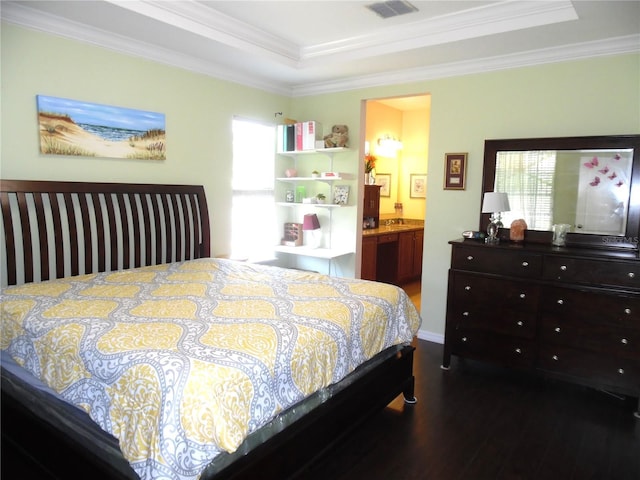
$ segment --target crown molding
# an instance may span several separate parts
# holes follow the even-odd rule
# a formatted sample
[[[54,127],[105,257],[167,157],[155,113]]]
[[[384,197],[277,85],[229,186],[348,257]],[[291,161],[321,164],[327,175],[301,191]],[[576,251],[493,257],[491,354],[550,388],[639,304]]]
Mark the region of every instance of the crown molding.
[[[147,43],[139,41],[96,28],[90,28],[83,24],[31,9],[25,8],[21,5],[15,4],[8,4],[1,9],[2,20],[22,27],[100,47],[123,54],[137,57],[223,80],[285,96],[291,96],[291,91],[289,87],[260,79],[255,76],[246,75],[236,71],[230,71],[228,67],[214,64],[195,57]]]
[[[184,0],[177,2],[160,2],[152,0],[103,0],[109,3],[154,19],[166,24],[243,51],[269,57],[283,64],[294,67],[298,64],[300,57],[300,49],[296,44],[281,37],[255,27],[198,2]]]
[[[493,57],[488,57],[467,61],[401,70],[393,72],[355,77],[339,81],[321,82],[295,86],[291,90],[291,97],[298,97],[330,93],[358,89],[409,83],[503,70],[541,65],[597,57],[627,54],[640,52],[640,35],[631,35],[598,41],[587,42]]]
[[[298,97],[339,92],[356,89],[416,82],[479,73],[603,56],[640,52],[640,34],[598,41],[574,44],[495,57],[491,57],[425,67],[413,68],[378,74],[357,76],[339,80],[292,86],[260,79],[255,76],[232,71],[228,67],[214,64],[195,57],[97,29],[15,4],[4,4],[1,12],[3,20],[23,27],[105,48],[128,55],[138,57],[253,88],[289,97]]]

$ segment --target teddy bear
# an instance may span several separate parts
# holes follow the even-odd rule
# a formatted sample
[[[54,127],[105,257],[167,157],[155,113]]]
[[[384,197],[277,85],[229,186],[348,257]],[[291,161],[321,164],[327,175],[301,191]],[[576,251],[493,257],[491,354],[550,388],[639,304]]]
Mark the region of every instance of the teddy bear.
[[[324,138],[325,148],[343,147],[347,147],[348,139],[348,127],[345,125],[334,125],[331,130],[331,133],[325,136]]]

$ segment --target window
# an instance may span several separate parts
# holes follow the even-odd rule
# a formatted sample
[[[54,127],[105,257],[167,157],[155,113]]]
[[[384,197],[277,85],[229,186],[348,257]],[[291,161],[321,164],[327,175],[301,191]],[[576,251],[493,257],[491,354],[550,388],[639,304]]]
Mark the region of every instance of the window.
[[[274,192],[275,126],[234,117],[232,125],[233,148],[232,193],[233,191],[231,226],[231,257],[247,259],[253,261],[265,260],[273,257],[275,214]]]
[[[549,230],[551,226],[553,217],[553,191],[556,151],[532,151],[520,152],[514,151],[512,152],[499,152],[496,160],[495,191],[508,192],[510,211],[502,214],[503,225],[508,229],[513,219],[524,218],[529,229]]]

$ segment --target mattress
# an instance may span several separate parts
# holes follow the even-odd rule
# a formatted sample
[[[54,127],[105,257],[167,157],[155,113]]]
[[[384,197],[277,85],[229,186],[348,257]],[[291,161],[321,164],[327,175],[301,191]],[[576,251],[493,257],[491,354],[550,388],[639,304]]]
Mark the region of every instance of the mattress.
[[[292,411],[307,397],[321,403],[324,394],[358,367],[391,346],[409,343],[420,326],[420,317],[404,291],[392,285],[218,259],[198,260],[76,277],[6,288],[2,295],[2,350],[67,402],[85,411],[102,429],[118,439],[123,455],[140,478],[193,479],[217,457],[232,455],[252,433],[275,420],[279,413]]]

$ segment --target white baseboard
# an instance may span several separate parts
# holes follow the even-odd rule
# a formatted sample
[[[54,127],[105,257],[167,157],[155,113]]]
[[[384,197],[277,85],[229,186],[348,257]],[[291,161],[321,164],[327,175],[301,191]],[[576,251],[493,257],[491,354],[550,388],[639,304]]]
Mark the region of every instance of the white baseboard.
[[[416,336],[420,339],[436,343],[443,344],[444,344],[444,335],[424,330],[419,330]]]

